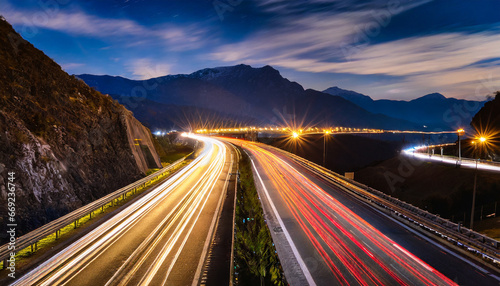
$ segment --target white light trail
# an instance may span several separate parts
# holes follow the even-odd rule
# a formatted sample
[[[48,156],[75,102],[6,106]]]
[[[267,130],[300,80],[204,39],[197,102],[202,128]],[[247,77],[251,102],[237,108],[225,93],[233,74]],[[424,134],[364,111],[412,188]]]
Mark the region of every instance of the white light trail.
[[[444,163],[453,165],[457,165],[457,159],[438,155],[434,155],[424,154],[416,152],[418,150],[427,147],[425,146],[417,146],[419,147],[408,148],[410,149],[403,150],[403,154],[416,158],[424,160],[430,160]],[[500,166],[493,165],[480,162],[477,162],[477,168],[481,170],[500,172]],[[461,164],[460,162],[461,167],[472,168],[476,168],[476,161],[472,159],[462,158]]]
[[[205,165],[210,165],[202,174],[198,181],[184,197],[194,194],[191,199],[184,203],[180,211],[185,213],[174,215],[180,221],[163,250],[167,250],[158,261],[154,271],[148,273],[146,281],[150,281],[164,261],[166,256],[180,238],[184,239],[182,245],[184,245],[204,206],[225,164],[226,147],[218,141],[210,138],[189,134],[184,136],[205,142],[204,147],[197,158],[186,167],[181,170],[166,181],[87,234],[38,266],[10,285],[32,285],[36,284],[47,285],[62,284],[74,277],[78,274],[135,225],[154,208],[163,201],[185,180],[201,167]],[[181,234],[188,228],[188,233],[182,238]]]

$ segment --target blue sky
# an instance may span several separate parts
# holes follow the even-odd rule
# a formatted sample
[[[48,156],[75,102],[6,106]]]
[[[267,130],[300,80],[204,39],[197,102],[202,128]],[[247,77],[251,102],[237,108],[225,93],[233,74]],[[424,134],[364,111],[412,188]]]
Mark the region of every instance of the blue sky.
[[[119,0],[102,1],[52,0],[34,0],[14,1],[0,0],[0,12],[22,36],[55,60],[70,74],[88,73],[118,75],[135,79],[142,79],[171,74],[190,73],[202,68],[232,65],[243,63],[258,67],[269,64],[279,70],[282,75],[309,88],[321,90],[334,86],[361,92],[374,98],[411,99],[433,92],[442,92],[445,96],[478,100],[500,88],[500,0],[459,1],[401,0],[338,0],[334,1],[320,0],[298,1],[274,0],[206,0],[201,1]]]

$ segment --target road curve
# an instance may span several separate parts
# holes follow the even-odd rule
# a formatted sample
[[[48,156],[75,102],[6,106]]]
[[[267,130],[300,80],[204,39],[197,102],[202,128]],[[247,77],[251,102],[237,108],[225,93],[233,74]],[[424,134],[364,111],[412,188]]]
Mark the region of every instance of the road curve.
[[[213,225],[224,197],[226,182],[231,165],[233,156],[226,145],[215,139],[192,135],[192,137],[203,142],[204,146],[200,154],[194,161],[170,178],[92,231],[17,280],[12,285],[188,285],[197,284],[201,267],[206,251],[206,241],[210,239]]]
[[[286,276],[291,285],[486,285],[499,285],[498,277],[447,249],[414,232],[366,204],[351,196],[344,190],[291,160],[286,154],[264,145],[238,140],[229,140],[233,143],[242,146],[251,157],[256,183],[267,217]],[[296,261],[289,261],[291,256]]]

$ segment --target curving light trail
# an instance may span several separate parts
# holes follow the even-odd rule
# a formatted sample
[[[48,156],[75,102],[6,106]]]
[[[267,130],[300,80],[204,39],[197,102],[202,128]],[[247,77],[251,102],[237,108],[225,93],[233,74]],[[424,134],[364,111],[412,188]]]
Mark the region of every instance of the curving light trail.
[[[11,285],[75,285],[78,281],[78,276],[88,271],[93,262],[105,255],[106,251],[120,242],[122,238],[134,234],[130,231],[138,226],[156,208],[162,208],[172,195],[181,186],[189,179],[195,181],[186,193],[177,194],[180,198],[160,222],[138,246],[132,246],[135,250],[123,261],[118,261],[117,269],[112,276],[103,281],[103,285],[165,285],[178,258],[200,217],[219,177],[220,177],[226,162],[226,146],[221,142],[211,138],[193,135],[187,135],[192,138],[204,142],[204,148],[196,159],[163,183],[87,234],[16,281]],[[106,269],[102,269],[103,273],[107,273]]]
[[[403,150],[403,154],[412,157],[424,160],[430,160],[439,162],[451,165],[456,165],[459,158],[454,157],[435,155],[420,153],[417,151],[428,147],[426,146],[419,146]],[[478,162],[474,159],[462,158],[460,164],[461,167],[469,168],[472,169],[477,167],[478,169],[488,171],[500,172],[500,166],[498,162],[489,162],[491,163]]]
[[[412,254],[383,234],[317,185],[270,149],[262,148],[261,145],[243,143],[242,141],[230,140],[244,147],[252,156],[252,161],[258,163],[259,169],[254,166],[256,171],[268,178],[275,191],[273,199],[275,203],[285,209],[284,213],[290,213],[296,223],[315,251],[327,266],[333,279],[332,284],[339,285],[456,285],[455,283]]]

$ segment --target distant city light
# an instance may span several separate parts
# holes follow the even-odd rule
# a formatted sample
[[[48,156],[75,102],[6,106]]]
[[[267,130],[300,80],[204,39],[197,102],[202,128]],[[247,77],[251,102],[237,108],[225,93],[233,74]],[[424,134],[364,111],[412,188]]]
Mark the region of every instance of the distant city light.
[[[195,133],[202,134],[232,133],[253,132],[276,133],[289,134],[293,129],[298,135],[319,134],[351,133],[369,134],[372,133],[391,133],[395,134],[399,133],[406,134],[451,134],[461,132],[460,130],[440,131],[404,130],[390,130],[366,128],[361,128],[333,126],[321,128],[315,127],[302,128],[298,127],[294,128],[288,127],[271,126],[253,127],[224,128],[222,125],[221,127],[210,129],[199,129],[195,130]]]

